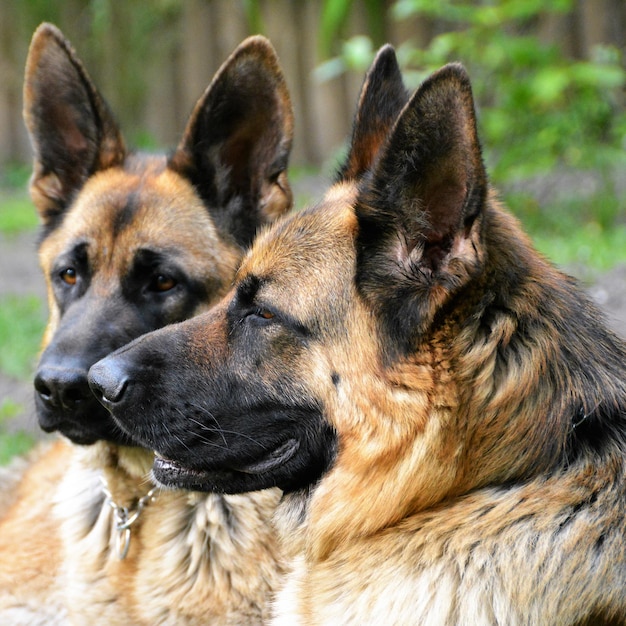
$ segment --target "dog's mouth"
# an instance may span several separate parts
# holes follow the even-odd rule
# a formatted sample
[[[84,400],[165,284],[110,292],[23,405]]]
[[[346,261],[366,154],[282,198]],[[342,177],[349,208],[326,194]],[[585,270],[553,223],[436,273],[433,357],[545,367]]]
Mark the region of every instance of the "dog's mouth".
[[[164,486],[202,490],[213,490],[209,487],[219,479],[220,484],[228,475],[245,474],[258,476],[272,472],[292,459],[299,449],[300,445],[298,440],[291,438],[260,457],[256,459],[242,463],[231,464],[220,469],[200,469],[187,467],[176,461],[166,458],[160,454],[156,453],[152,471],[154,479]]]

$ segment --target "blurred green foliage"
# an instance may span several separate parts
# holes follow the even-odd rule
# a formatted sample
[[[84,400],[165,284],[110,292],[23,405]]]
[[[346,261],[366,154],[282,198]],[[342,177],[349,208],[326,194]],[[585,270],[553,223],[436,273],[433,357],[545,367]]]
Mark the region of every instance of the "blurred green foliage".
[[[569,59],[557,45],[544,43],[534,32],[537,20],[551,14],[566,14],[573,10],[573,0],[484,0],[477,2],[450,0],[397,0],[392,7],[392,15],[399,20],[423,18],[435,21],[437,33],[423,49],[410,39],[396,48],[407,86],[415,87],[430,73],[447,62],[461,61],[470,73],[478,110],[481,138],[485,148],[485,157],[492,181],[505,190],[506,200],[531,229],[562,231],[566,221],[572,226],[594,223],[604,231],[624,222],[626,215],[626,193],[617,186],[626,166],[626,114],[624,106],[626,75],[619,49],[597,45],[588,60]],[[318,67],[318,78],[329,79],[348,69],[366,70],[373,58],[376,46],[371,37],[360,35],[342,42],[338,54]],[[542,178],[557,187],[564,185],[562,174],[571,171],[592,172],[596,183],[591,192],[582,195],[576,185],[555,194],[548,198],[549,211],[538,206],[537,193],[521,191],[520,182]],[[346,15],[351,4],[350,0],[326,0],[326,5],[340,5]],[[385,2],[379,2],[378,11],[386,11]]]
[[[118,116],[122,127],[128,128],[127,137],[131,145],[144,148],[145,136],[140,133],[136,139],[131,121],[140,118],[145,105],[148,84],[152,76],[149,70],[153,64],[158,64],[162,56],[176,49],[178,33],[172,26],[183,10],[183,0],[125,0],[64,0],[57,2],[46,0],[1,0],[13,2],[15,6],[11,14],[22,32],[31,33],[40,22],[47,21],[64,27],[64,33],[76,44],[81,39],[71,37],[73,31],[86,34],[81,43],[80,56],[94,81],[107,96],[107,101]]]
[[[26,381],[31,378],[45,324],[45,305],[36,296],[22,296],[11,295],[0,297],[0,369],[1,373],[14,379]],[[33,435],[9,425],[12,420],[24,412],[25,407],[8,396],[0,400],[0,465],[6,465],[14,456],[23,454],[31,448],[35,441]]]
[[[35,440],[33,436],[26,432],[21,430],[13,432],[4,432],[0,424],[0,466],[7,465],[14,457],[25,454],[33,447]],[[0,407],[0,416],[1,418],[2,407]]]
[[[423,15],[445,21],[451,28],[433,38],[429,46],[423,50],[406,43],[398,53],[404,66],[422,69],[412,73],[411,78],[422,79],[432,70],[451,60],[461,60],[470,72],[480,113],[481,129],[490,157],[491,173],[495,180],[504,181],[550,171],[557,165],[578,168],[604,168],[618,160],[625,161],[626,117],[621,99],[626,85],[626,75],[617,49],[597,46],[590,61],[568,59],[556,45],[543,43],[537,36],[524,34],[533,19],[550,12],[561,13],[572,9],[572,0],[501,0],[489,3],[461,3],[450,0],[398,0],[394,7],[394,15],[400,19],[416,15]]]

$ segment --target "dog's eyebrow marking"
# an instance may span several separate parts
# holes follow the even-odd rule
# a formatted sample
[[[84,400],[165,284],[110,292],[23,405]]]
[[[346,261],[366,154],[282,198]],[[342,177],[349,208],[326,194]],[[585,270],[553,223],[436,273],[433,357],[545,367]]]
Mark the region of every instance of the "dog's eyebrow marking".
[[[55,267],[67,264],[68,263],[73,263],[86,264],[88,260],[88,254],[89,242],[82,240],[71,243],[70,247],[56,257]]]
[[[231,306],[231,311],[245,309],[254,306],[259,289],[266,283],[270,282],[271,279],[264,278],[251,274],[244,277],[237,287],[236,296]],[[290,314],[283,308],[271,307],[280,317],[284,326],[288,327],[303,337],[309,337],[313,336],[312,330],[302,321]]]
[[[237,298],[240,304],[244,306],[248,306],[252,304],[263,282],[258,276],[252,275],[248,275],[240,282],[237,288]]]
[[[71,251],[71,255],[79,261],[84,262],[87,260],[89,243],[86,241],[79,241],[73,246]]]
[[[135,263],[150,267],[155,266],[167,260],[167,257],[164,251],[141,247],[136,251],[134,259]]]
[[[119,208],[114,218],[112,228],[114,237],[116,237],[127,227],[131,224],[139,208],[140,204],[139,194],[135,191],[128,195],[128,200],[123,206]]]

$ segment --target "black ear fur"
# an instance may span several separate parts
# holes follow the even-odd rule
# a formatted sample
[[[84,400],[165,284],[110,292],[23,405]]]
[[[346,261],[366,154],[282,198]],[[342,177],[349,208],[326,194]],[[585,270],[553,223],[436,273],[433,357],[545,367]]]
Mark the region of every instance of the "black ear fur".
[[[31,180],[31,194],[46,228],[52,228],[88,177],[96,171],[122,163],[125,157],[125,145],[117,125],[106,103],[95,87],[70,44],[55,26],[44,23],[38,27],[32,38],[26,66],[24,88],[24,117],[34,150],[34,171]]]
[[[386,321],[392,334],[406,342],[407,350],[433,313],[435,287],[439,287],[436,298],[440,306],[444,293],[451,294],[463,279],[449,269],[455,243],[468,236],[473,223],[484,207],[488,186],[476,129],[476,120],[470,82],[465,69],[456,63],[444,67],[424,82],[399,116],[389,139],[382,151],[370,176],[361,185],[357,206],[359,224],[357,277],[359,286],[366,298],[377,300],[377,309],[386,311]]]
[[[381,146],[388,137],[391,128],[400,112],[409,99],[409,95],[404,85],[393,47],[387,44],[379,50],[365,78],[361,90],[353,125],[350,149],[345,162],[338,173],[337,180],[342,181],[359,178],[372,167]]]
[[[181,142],[169,163],[170,167],[189,178],[212,211],[217,226],[243,246],[249,245],[259,225],[290,208],[293,197],[286,178],[286,171],[293,135],[293,116],[289,95],[275,51],[267,39],[255,35],[244,41],[222,66],[194,109]]]

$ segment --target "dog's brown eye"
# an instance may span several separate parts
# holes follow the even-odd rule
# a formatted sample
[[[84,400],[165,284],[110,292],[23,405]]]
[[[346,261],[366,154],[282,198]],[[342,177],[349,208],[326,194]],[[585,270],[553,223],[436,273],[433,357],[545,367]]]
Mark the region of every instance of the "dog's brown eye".
[[[61,279],[67,284],[71,286],[75,285],[77,281],[77,274],[75,268],[69,267],[61,271],[60,274]]]
[[[256,313],[261,318],[269,320],[269,319],[273,319],[275,316],[272,312],[265,309],[258,309]]]
[[[165,275],[157,275],[153,282],[153,287],[155,291],[161,292],[165,292],[171,290],[176,284],[175,279],[169,276]]]

